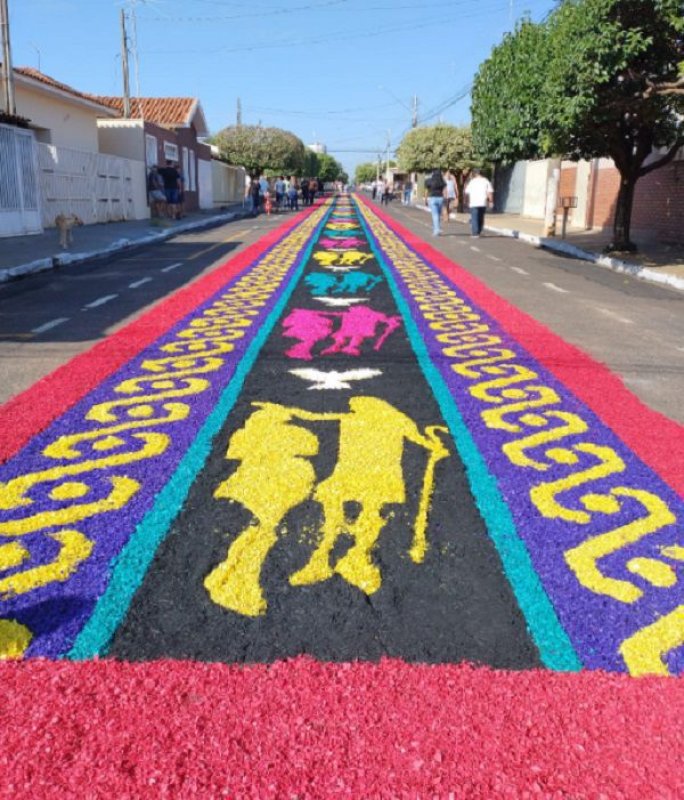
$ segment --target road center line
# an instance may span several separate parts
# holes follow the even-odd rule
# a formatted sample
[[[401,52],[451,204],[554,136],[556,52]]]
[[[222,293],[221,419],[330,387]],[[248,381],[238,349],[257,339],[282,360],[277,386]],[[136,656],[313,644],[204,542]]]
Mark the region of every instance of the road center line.
[[[31,332],[34,334],[40,334],[52,329],[63,323],[68,321],[70,318],[56,318],[38,327],[34,328]]]
[[[634,324],[634,322],[630,319],[622,316],[606,308],[597,306],[596,309],[603,314],[611,318],[621,322],[625,324]]]
[[[114,299],[118,297],[118,294],[110,294],[97,299],[94,301],[84,306],[84,310],[89,309],[95,308],[101,306]]]
[[[472,251],[477,252],[481,252],[480,248],[479,248],[475,246],[471,245],[470,248]]]
[[[561,293],[569,293],[569,290],[564,289],[550,282],[546,282],[542,284],[552,290]]]
[[[161,272],[168,272],[173,270],[177,268],[178,267],[182,266],[182,262],[178,262],[168,266],[161,269]]]
[[[522,268],[513,266],[511,266],[511,270],[512,270],[517,273],[522,275],[529,276],[529,272],[528,272]]]
[[[152,281],[152,277],[146,277],[141,279],[130,284],[129,283],[129,288],[133,289],[143,285],[148,282]]]
[[[487,255],[487,259],[488,258],[493,261],[498,262],[500,262],[502,259],[492,255]]]

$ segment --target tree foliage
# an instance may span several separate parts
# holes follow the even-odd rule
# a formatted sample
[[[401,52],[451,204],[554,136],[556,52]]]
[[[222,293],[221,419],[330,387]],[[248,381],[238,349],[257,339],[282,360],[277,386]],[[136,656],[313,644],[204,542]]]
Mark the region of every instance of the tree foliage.
[[[474,154],[471,130],[469,126],[459,127],[441,123],[433,126],[419,127],[413,129],[404,136],[397,151],[400,166],[407,171],[428,172],[434,169],[449,169],[455,176],[458,192],[458,210],[463,211],[463,187],[469,171],[481,163]]]
[[[455,172],[467,170],[479,163],[474,157],[470,127],[461,127],[445,124],[414,128],[405,135],[398,148],[397,153],[401,168],[407,171],[428,172],[434,169],[449,169]]]
[[[244,167],[253,176],[268,172],[292,174],[299,174],[304,167],[307,152],[302,141],[292,133],[278,128],[267,128],[259,126],[248,126],[242,125],[225,127],[214,138],[214,143],[218,146],[221,159],[231,164]]]
[[[508,162],[539,157],[544,154],[543,131],[541,120],[541,93],[545,81],[550,53],[547,47],[548,34],[545,27],[523,20],[512,34],[508,34],[500,45],[494,49],[489,59],[481,65],[474,81],[472,92],[472,132],[474,149],[488,160]]]
[[[355,182],[358,184],[371,182],[375,179],[377,172],[377,162],[364,162],[357,165],[355,169]]]
[[[332,156],[328,154],[320,154],[318,157],[319,162],[316,176],[325,182],[330,182],[343,179],[341,177],[345,174],[342,165]]]
[[[654,91],[652,87],[679,84],[683,29],[682,0],[563,0],[543,24],[536,25],[526,20],[498,46],[477,73],[472,94],[473,133],[476,150],[489,159],[506,162],[558,154],[574,159],[611,156],[622,176],[614,223],[614,249],[631,249],[630,223],[634,186],[640,177],[670,161],[684,141],[684,97],[675,92]],[[667,148],[665,153],[649,161],[654,148]]]

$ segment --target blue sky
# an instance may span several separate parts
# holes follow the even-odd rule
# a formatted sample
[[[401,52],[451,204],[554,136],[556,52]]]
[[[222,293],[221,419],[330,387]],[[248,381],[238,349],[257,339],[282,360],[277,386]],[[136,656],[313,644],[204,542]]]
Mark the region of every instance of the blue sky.
[[[511,27],[511,21],[527,13],[535,20],[542,19],[555,4],[551,0],[282,0],[8,0],[14,66],[32,66],[80,90],[100,94],[122,94],[119,15],[122,6],[134,14],[138,59],[131,63],[131,91],[146,96],[199,96],[212,133],[235,121],[237,98],[241,98],[243,123],[279,126],[294,132],[307,143],[321,140],[351,174],[357,162],[374,160],[390,139],[394,149],[410,126],[412,98],[417,95],[419,124],[443,121],[461,125],[469,123],[469,86],[479,65]]]

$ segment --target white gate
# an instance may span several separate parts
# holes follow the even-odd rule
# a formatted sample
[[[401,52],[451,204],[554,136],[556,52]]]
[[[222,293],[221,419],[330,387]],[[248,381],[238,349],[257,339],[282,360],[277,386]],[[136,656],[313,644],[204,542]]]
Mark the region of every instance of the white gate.
[[[0,124],[0,237],[38,233],[42,232],[37,174],[37,167],[33,131]]]

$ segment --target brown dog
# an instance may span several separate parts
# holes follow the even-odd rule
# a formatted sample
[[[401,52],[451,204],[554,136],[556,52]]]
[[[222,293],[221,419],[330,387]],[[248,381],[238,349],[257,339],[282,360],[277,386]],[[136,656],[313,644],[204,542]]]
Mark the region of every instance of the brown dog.
[[[60,245],[62,249],[67,249],[73,240],[72,229],[76,226],[81,226],[84,224],[81,218],[74,214],[58,214],[55,219],[55,225],[58,229],[60,233]]]

